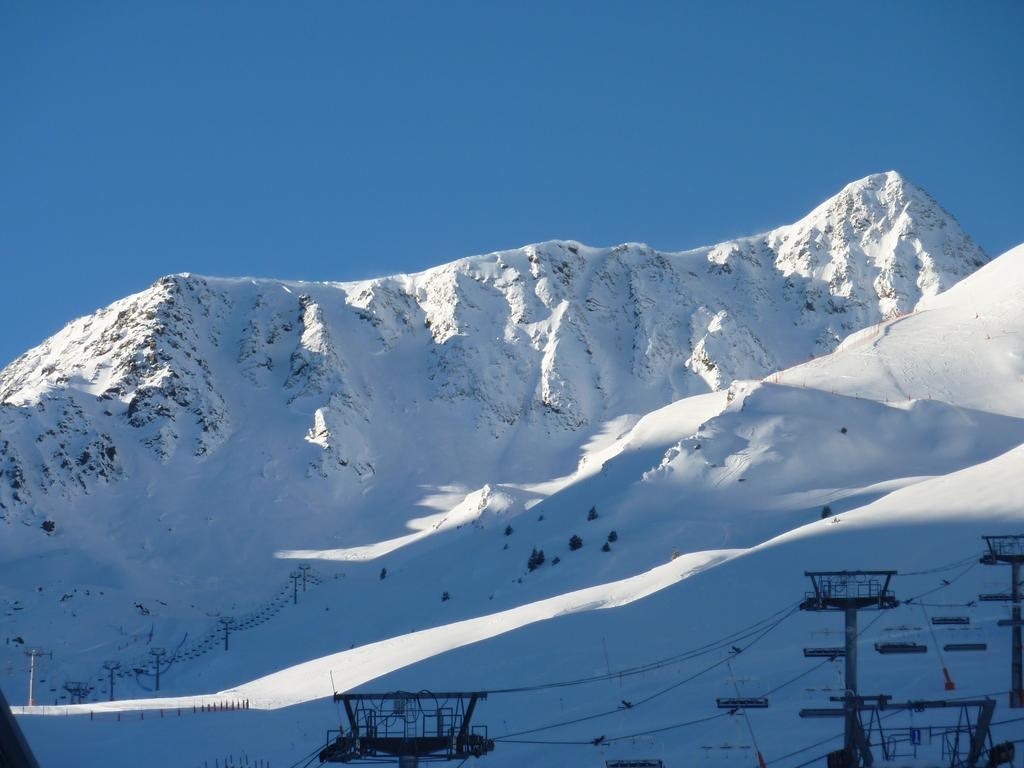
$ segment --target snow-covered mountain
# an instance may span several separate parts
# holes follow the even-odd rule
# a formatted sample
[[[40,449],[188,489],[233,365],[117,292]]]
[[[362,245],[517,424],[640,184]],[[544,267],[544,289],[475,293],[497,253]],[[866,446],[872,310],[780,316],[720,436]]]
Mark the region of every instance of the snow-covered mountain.
[[[669,255],[638,246],[599,250],[566,241],[476,257],[415,275],[344,284],[307,284],[178,276],[74,324],[5,370],[0,380],[6,533],[0,541],[6,643],[0,658],[20,681],[26,644],[46,647],[44,703],[64,702],[63,680],[92,680],[92,699],[104,699],[102,660],[121,660],[117,699],[147,697],[155,682],[150,647],[169,649],[159,700],[88,704],[77,711],[178,709],[204,703],[246,700],[254,707],[231,722],[184,716],[127,725],[115,719],[22,718],[53,764],[74,760],[85,744],[175,744],[156,764],[195,765],[241,749],[286,765],[321,742],[338,715],[322,698],[335,689],[489,689],[538,685],[537,691],[489,698],[483,715],[494,737],[544,727],[533,745],[501,740],[487,765],[598,765],[613,757],[661,757],[673,766],[703,759],[718,765],[752,764],[753,729],[713,707],[715,696],[772,694],[772,710],[749,716],[770,765],[795,767],[816,752],[787,753],[834,736],[835,721],[800,722],[800,706],[825,706],[838,681],[835,662],[807,665],[799,646],[833,644],[809,635],[839,629],[826,617],[789,615],[763,639],[731,634],[798,600],[811,568],[899,568],[901,598],[930,591],[936,605],[963,606],[1006,574],[975,565],[982,534],[1024,531],[1019,495],[1024,423],[1024,247],[988,261],[928,196],[891,172],[854,183],[793,226],[711,248]],[[970,607],[971,633],[984,636],[990,652],[950,663],[962,696],[1004,692],[1009,633],[995,625],[1003,606]],[[944,679],[933,655],[888,666],[866,659],[864,685],[900,696],[942,697]],[[907,634],[927,641],[927,605],[912,606],[865,630],[862,645]],[[317,583],[294,604],[290,570],[298,559],[313,563]],[[217,619],[227,613],[238,619],[229,652],[218,652]],[[545,689],[548,682],[609,674],[602,682]],[[657,728],[713,716],[706,726]],[[537,549],[547,554],[538,568],[527,567]]]
[[[422,273],[353,283],[306,283],[177,275],[160,279],[149,289],[75,322],[0,372],[0,515],[9,521],[66,523],[81,498],[129,478],[194,476],[205,484],[216,481],[212,455],[269,468],[269,445],[300,460],[283,477],[320,476],[324,497],[353,505],[396,483],[464,484],[471,488],[507,478],[499,468],[511,452],[527,473],[516,480],[542,478],[552,465],[571,472],[580,439],[614,418],[646,413],[681,397],[725,388],[736,378],[755,378],[832,350],[849,333],[914,310],[921,300],[949,287],[987,261],[984,254],[928,195],[891,171],[852,183],[797,223],[760,235],[682,253],[663,253],[638,244],[596,250],[574,242],[552,242],[460,260]],[[425,438],[437,447],[411,465],[399,458],[412,440]]]

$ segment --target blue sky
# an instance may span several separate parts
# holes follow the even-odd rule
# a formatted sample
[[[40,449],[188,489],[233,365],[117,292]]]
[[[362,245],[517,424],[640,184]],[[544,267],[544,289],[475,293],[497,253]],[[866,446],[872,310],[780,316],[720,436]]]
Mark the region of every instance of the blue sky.
[[[343,2],[77,2],[0,2],[0,366],[77,317],[175,272],[335,280],[420,270],[458,257],[562,236],[599,246],[639,240],[667,250],[693,247],[791,222],[852,179],[894,167],[931,192],[993,256],[1024,239],[1024,2],[559,2]]]

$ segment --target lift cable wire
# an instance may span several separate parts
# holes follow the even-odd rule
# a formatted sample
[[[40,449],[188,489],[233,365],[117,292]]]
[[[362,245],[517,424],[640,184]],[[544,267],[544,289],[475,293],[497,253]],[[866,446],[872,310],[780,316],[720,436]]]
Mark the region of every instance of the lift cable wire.
[[[910,598],[901,601],[906,604],[916,604],[919,599],[926,597],[943,590],[955,583],[979,564],[976,558],[974,561],[950,579],[943,579],[940,585],[932,589]]]
[[[608,743],[633,739],[637,737],[655,734],[677,729],[710,721],[730,716],[730,712],[724,712],[694,720],[683,722],[644,731],[606,739],[601,743]]]
[[[535,740],[501,739],[502,743],[552,745],[600,746],[612,743],[634,739],[638,737],[655,734],[699,724],[722,718],[731,716],[730,712],[721,712],[714,715],[664,726],[654,729],[613,737],[604,737],[583,741]]]
[[[733,656],[743,652],[755,644],[799,610],[795,605],[774,622],[764,629],[745,646],[725,657],[683,679],[644,698],[630,704],[629,709],[635,708],[680,687],[705,674],[729,662]],[[515,737],[568,726],[618,713],[623,711],[622,707],[617,707],[613,709],[573,719],[511,733],[493,739],[497,742],[509,740]],[[602,739],[599,743],[618,739]],[[729,713],[723,713],[714,717],[726,715]],[[583,742],[589,744],[596,742]]]
[[[317,759],[322,748],[319,744],[312,752],[306,754],[298,759],[287,768],[298,768],[301,766],[308,766],[312,761],[313,759]]]
[[[928,575],[947,571],[955,569],[977,561],[977,556],[974,555],[940,566],[930,569],[913,572],[900,572],[897,574],[901,577]]]
[[[732,646],[741,641],[758,634],[765,625],[775,620],[782,614],[791,615],[797,603],[791,603],[757,622],[706,644],[668,657],[625,669],[582,678],[511,688],[487,690],[488,695],[521,693],[587,684],[638,675],[680,662],[690,660]]]

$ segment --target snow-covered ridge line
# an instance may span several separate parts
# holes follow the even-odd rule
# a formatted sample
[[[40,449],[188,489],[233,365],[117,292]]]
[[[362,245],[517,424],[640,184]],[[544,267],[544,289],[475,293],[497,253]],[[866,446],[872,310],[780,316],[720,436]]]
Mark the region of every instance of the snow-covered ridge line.
[[[660,252],[639,244],[594,249],[571,241],[556,241],[459,260],[421,273],[346,283],[312,283],[176,275],[71,325],[0,372],[0,518],[36,523],[56,498],[67,501],[179,459],[197,465],[274,414],[274,440],[301,455],[301,474],[325,480],[343,503],[364,498],[370,486],[388,481],[378,473],[393,462],[398,435],[471,430],[485,438],[436,459],[422,472],[441,483],[464,482],[474,489],[493,479],[492,466],[509,446],[546,443],[556,452],[613,418],[649,412],[682,397],[728,387],[737,378],[755,378],[831,351],[850,333],[915,309],[918,303],[969,274],[988,259],[936,202],[893,171],[853,182],[798,222],[760,235],[678,253]],[[549,467],[555,457],[540,450],[535,467]]]

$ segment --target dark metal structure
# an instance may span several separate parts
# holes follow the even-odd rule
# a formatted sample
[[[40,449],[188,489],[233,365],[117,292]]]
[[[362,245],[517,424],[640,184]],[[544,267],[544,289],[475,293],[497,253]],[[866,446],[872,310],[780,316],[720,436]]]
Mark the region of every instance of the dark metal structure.
[[[748,698],[738,698],[716,698],[716,704],[719,709],[736,709],[767,708],[769,705],[768,699],[764,697]]]
[[[225,651],[229,651],[229,637],[231,629],[236,621],[233,616],[222,616],[218,619],[224,634],[224,647]]]
[[[1018,535],[984,536],[988,551],[981,557],[980,562],[985,565],[1009,564],[1011,568],[1011,591],[1009,595],[980,595],[979,600],[998,600],[1012,603],[1012,619],[998,622],[1000,626],[1010,626],[1012,630],[1011,669],[1011,686],[1009,694],[1009,707],[1014,708],[1024,708],[1024,649],[1022,649],[1022,615],[1021,566],[1024,561],[1024,534]]]
[[[84,700],[93,689],[89,683],[77,681],[66,681],[63,686],[64,690],[68,693],[72,704],[79,704],[84,702]]]
[[[845,648],[839,647],[805,647],[803,650],[803,656],[810,658],[841,658],[845,656]]]
[[[878,744],[886,761],[895,757],[883,730],[881,712],[896,710],[920,712],[930,709],[959,709],[958,725],[942,729],[944,753],[949,757],[949,768],[978,768],[987,743],[991,745],[990,726],[996,704],[995,700],[988,698],[973,700],[924,700],[893,703],[890,696],[853,696],[857,724],[856,741],[859,757],[844,750],[829,754],[828,762],[829,768],[852,768],[859,765],[872,766],[875,762],[869,745]],[[847,717],[850,697],[830,697],[834,702],[843,702],[843,708],[803,709],[799,716],[806,718],[835,717]],[[967,755],[961,755],[961,734],[968,736]],[[970,712],[977,709],[973,720]],[[871,737],[877,728],[877,738]]]
[[[488,738],[486,726],[473,725],[472,720],[478,701],[486,699],[486,692],[396,692],[381,694],[339,693],[334,695],[334,700],[343,704],[348,725],[347,729],[328,732],[328,744],[319,754],[320,761],[334,763],[365,762],[392,762],[397,758],[399,765],[414,768],[419,762],[452,760],[483,756],[493,750],[494,742]]]
[[[875,651],[881,654],[919,654],[927,652],[927,646],[912,642],[880,642],[875,644]]]
[[[5,768],[39,768],[38,764],[16,721],[11,712],[7,700],[0,690],[0,767]]]
[[[160,688],[161,657],[166,654],[166,650],[161,647],[152,647],[149,652],[154,658],[155,670],[155,690],[159,692]]]
[[[29,706],[37,705],[34,692],[35,686],[36,659],[42,656],[49,656],[52,660],[52,652],[45,652],[39,648],[30,648],[24,652],[30,657],[29,689],[28,702]]]
[[[115,673],[121,666],[120,662],[113,660],[104,662],[103,665],[104,669],[109,673],[109,701],[115,701],[114,692],[114,687]]]
[[[853,766],[857,752],[869,761],[870,753],[859,718],[857,676],[857,615],[860,610],[882,610],[895,608],[900,604],[889,587],[896,571],[831,571],[827,572],[804,572],[811,580],[813,591],[805,594],[805,598],[800,605],[801,610],[818,612],[827,611],[842,611],[845,616],[845,645],[844,706],[841,711],[845,719],[844,736],[844,752]]]

